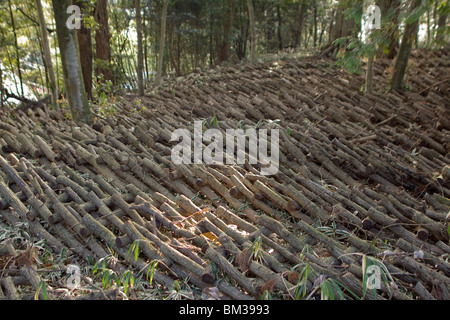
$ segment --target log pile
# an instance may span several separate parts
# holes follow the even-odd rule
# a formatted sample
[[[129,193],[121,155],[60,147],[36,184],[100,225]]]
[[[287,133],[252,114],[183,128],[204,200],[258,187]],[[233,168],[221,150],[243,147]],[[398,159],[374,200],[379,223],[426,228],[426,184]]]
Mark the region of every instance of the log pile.
[[[99,260],[107,256],[111,247],[119,256],[121,266],[138,272],[147,269],[151,261],[159,261],[153,282],[170,289],[176,280],[185,280],[201,290],[217,289],[223,299],[259,299],[267,293],[282,299],[295,299],[303,287],[307,295],[317,289],[327,278],[337,281],[346,293],[369,299],[450,299],[449,231],[450,193],[450,128],[448,83],[436,80],[449,73],[448,56],[417,52],[412,59],[418,65],[409,73],[410,92],[366,95],[359,92],[364,79],[330,67],[332,60],[320,59],[228,67],[191,77],[169,89],[141,98],[125,97],[113,117],[96,119],[95,125],[78,127],[54,111],[44,112],[41,108],[14,111],[0,110],[0,204],[2,224],[15,225],[26,222],[32,234],[44,240],[56,255],[64,250],[84,261]],[[280,128],[280,170],[275,176],[260,176],[257,165],[174,165],[171,160],[171,133],[177,129],[193,130],[193,122],[220,129]],[[368,257],[381,263],[393,279],[382,282],[375,295],[366,293],[364,267]],[[22,298],[13,287],[16,279],[2,272],[0,283],[0,298],[17,299]],[[32,263],[18,271],[34,288],[38,282]],[[381,87],[386,79],[384,60],[375,65],[375,83]],[[139,242],[138,259],[129,259],[129,247]],[[17,256],[13,247],[4,245],[0,250],[3,256]],[[302,278],[301,268],[307,265],[311,271],[308,278]]]

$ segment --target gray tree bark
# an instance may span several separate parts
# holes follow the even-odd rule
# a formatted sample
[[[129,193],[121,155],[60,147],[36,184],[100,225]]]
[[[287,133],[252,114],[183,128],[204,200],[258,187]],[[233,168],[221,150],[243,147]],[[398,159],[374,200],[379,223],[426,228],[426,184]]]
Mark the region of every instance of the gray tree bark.
[[[158,59],[157,73],[155,81],[155,85],[159,87],[161,79],[162,74],[163,60],[165,44],[166,26],[167,11],[170,0],[165,0],[164,2],[162,14],[161,30],[160,37],[160,43]]]
[[[255,16],[253,4],[252,0],[247,0],[248,12],[249,12],[250,32],[250,60],[253,64],[254,63],[256,58],[256,41],[255,20]]]
[[[95,19],[99,26],[95,34],[96,50],[96,60],[102,62],[97,66],[95,71],[97,76],[103,75],[103,80],[113,80],[112,73],[110,67],[111,54],[110,49],[110,43],[109,43],[111,36],[109,30],[108,15],[107,4],[107,0],[97,0],[97,4],[94,15]]]
[[[76,123],[83,122],[90,124],[93,120],[84,86],[81,67],[78,41],[75,29],[69,28],[66,23],[71,15],[67,13],[67,8],[72,5],[71,0],[52,0],[53,7],[55,18],[57,35],[61,56],[64,81],[65,94],[68,100],[73,119]]]
[[[14,41],[16,57],[17,61],[17,68],[21,89],[21,94],[23,98],[24,96],[24,89],[22,77],[21,67],[19,49],[17,38],[17,34],[15,26],[15,22],[11,4],[11,0],[8,0],[9,10],[14,37]]]
[[[411,51],[413,42],[418,28],[419,19],[417,19],[410,23],[405,23],[405,27],[400,47],[397,56],[393,72],[391,79],[390,84],[391,89],[395,89],[400,90],[402,89],[403,82]],[[421,0],[411,0],[409,14],[419,7],[421,3]]]
[[[52,61],[47,29],[47,28],[43,11],[41,0],[35,0],[41,32],[43,53],[44,62],[46,67],[49,79],[50,84],[51,102],[54,107],[58,106],[57,105],[57,88],[55,75]]]
[[[136,23],[138,42],[137,54],[138,62],[137,70],[138,88],[138,92],[139,96],[144,96],[144,89],[143,70],[144,66],[143,57],[143,40],[142,29],[141,8],[141,4],[140,0],[135,0],[136,19]]]

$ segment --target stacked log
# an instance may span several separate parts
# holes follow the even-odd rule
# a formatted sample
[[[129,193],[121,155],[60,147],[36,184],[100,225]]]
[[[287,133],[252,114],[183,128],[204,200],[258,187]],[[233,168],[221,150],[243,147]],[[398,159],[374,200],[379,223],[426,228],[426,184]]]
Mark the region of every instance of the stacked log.
[[[145,109],[133,111],[133,97],[125,97],[113,118],[97,118],[94,126],[78,126],[51,113],[49,117],[39,109],[17,112],[2,110],[0,118],[1,155],[0,186],[2,218],[7,224],[28,223],[31,231],[57,253],[65,250],[87,261],[104,259],[110,247],[119,255],[121,265],[139,272],[148,268],[148,261],[158,261],[153,281],[169,289],[177,279],[185,279],[200,289],[217,288],[225,299],[257,299],[269,292],[285,299],[293,299],[302,283],[311,291],[328,277],[338,281],[343,287],[361,297],[365,291],[364,268],[366,255],[382,262],[395,282],[383,282],[375,297],[367,294],[366,299],[415,299],[448,298],[450,288],[448,230],[450,204],[449,165],[449,130],[444,126],[446,119],[436,105],[449,102],[449,98],[433,86],[432,76],[421,74],[426,80],[412,82],[417,88],[403,96],[398,93],[365,95],[354,92],[364,80],[327,67],[330,61],[317,59],[313,68],[309,62],[286,60],[276,66],[264,64],[233,69],[225,68],[201,81],[187,82],[143,98],[141,104]],[[171,134],[176,129],[193,130],[193,121],[203,121],[205,128],[232,129],[280,129],[280,171],[272,176],[260,176],[261,164],[174,165],[171,160]],[[0,294],[12,299],[21,297],[14,290],[14,278],[1,276]],[[37,282],[32,266],[22,272],[34,288]],[[305,282],[298,278],[300,268],[307,265],[312,271]],[[129,259],[129,247],[139,242],[138,259]],[[261,245],[256,255],[252,253],[257,244]],[[16,121],[7,121],[12,113]]]

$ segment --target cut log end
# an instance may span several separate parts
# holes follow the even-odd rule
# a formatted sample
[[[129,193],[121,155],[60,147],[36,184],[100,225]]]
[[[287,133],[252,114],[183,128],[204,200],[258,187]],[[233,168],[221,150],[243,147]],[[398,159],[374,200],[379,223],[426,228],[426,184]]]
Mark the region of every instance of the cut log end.
[[[208,284],[214,284],[216,280],[216,277],[213,269],[211,264],[208,264],[206,268],[204,270],[201,277],[202,281]]]
[[[300,204],[297,202],[293,200],[289,201],[288,200],[287,206],[287,210],[291,212],[293,211],[300,210],[301,208]]]
[[[239,189],[235,186],[230,189],[230,194],[231,196],[236,198],[239,197],[240,193]]]
[[[417,230],[417,231],[416,235],[419,240],[425,241],[427,240],[429,236],[429,232],[425,228],[419,227]]]

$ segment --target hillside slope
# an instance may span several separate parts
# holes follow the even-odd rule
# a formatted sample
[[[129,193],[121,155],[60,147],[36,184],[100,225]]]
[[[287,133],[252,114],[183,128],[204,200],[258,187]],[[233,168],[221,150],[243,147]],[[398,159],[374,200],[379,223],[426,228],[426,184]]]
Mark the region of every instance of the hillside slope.
[[[259,64],[217,68],[208,72],[190,75],[166,88],[140,99],[124,96],[114,108],[114,117],[97,117],[95,125],[78,127],[53,110],[46,113],[42,109],[0,110],[1,164],[0,177],[2,243],[0,247],[0,298],[30,298],[24,289],[18,289],[15,279],[25,277],[35,292],[40,279],[45,279],[52,298],[119,298],[118,291],[93,289],[82,279],[80,290],[69,293],[56,289],[66,286],[64,272],[52,277],[45,272],[72,264],[81,266],[85,276],[95,278],[86,266],[113,253],[119,259],[111,269],[120,274],[129,269],[145,278],[152,261],[159,261],[150,287],[149,282],[128,292],[130,298],[145,299],[156,285],[162,290],[158,298],[170,296],[170,288],[178,288],[190,298],[257,299],[270,293],[273,299],[295,299],[306,284],[306,296],[315,297],[328,285],[336,290],[335,279],[348,298],[363,297],[367,287],[363,272],[371,263],[381,267],[383,277],[376,297],[367,290],[366,299],[450,299],[449,231],[450,189],[450,99],[448,86],[449,58],[446,54],[414,52],[407,80],[409,90],[403,94],[396,92],[365,95],[360,92],[365,79],[334,68],[333,60],[313,58],[300,61],[288,59]],[[280,129],[280,155],[279,172],[272,176],[259,175],[260,165],[174,165],[171,159],[173,130],[185,128],[192,132],[194,121],[202,121],[205,129]],[[387,62],[377,61],[375,72],[375,92],[382,92],[388,72]],[[25,250],[25,244],[34,242],[36,250]],[[12,243],[7,242],[15,233],[21,233]],[[50,251],[54,258],[44,262]],[[311,272],[304,278],[306,265]],[[65,259],[55,259],[63,253]]]

